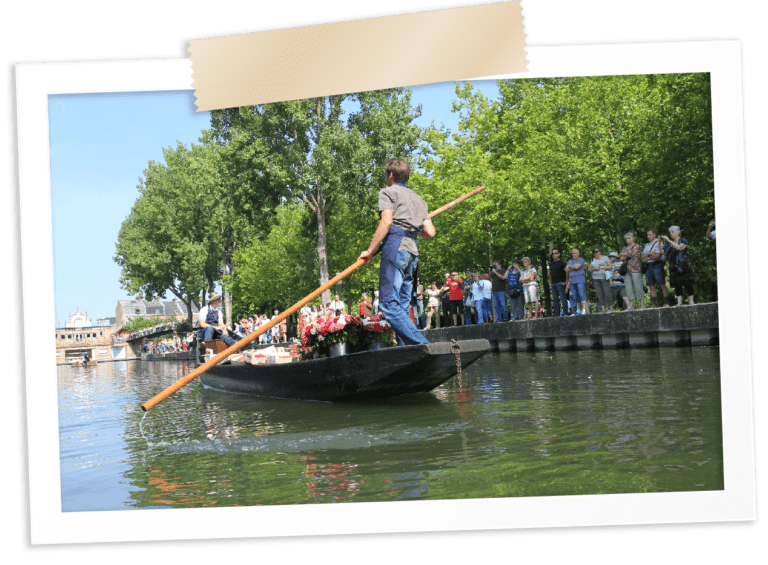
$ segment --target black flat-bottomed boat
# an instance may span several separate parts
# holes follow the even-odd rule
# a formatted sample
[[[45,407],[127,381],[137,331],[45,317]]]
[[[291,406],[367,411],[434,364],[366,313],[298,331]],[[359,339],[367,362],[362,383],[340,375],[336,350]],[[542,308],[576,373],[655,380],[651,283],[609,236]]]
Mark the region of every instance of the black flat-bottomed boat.
[[[404,394],[430,391],[456,374],[458,369],[456,352],[451,349],[452,343],[441,342],[360,352],[336,357],[281,363],[255,365],[235,362],[216,365],[201,376],[203,387],[233,393],[265,397],[323,401],[349,401],[382,398]],[[464,369],[491,349],[487,339],[458,341],[460,366]]]

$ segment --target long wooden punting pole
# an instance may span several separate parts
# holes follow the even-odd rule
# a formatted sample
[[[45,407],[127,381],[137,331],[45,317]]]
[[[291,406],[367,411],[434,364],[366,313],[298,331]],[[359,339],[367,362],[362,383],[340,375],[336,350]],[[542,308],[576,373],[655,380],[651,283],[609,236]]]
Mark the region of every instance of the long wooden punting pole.
[[[204,363],[140,406],[147,411],[217,364],[225,359],[279,323],[346,277],[365,263],[362,259],[358,259],[355,263],[273,319],[267,323]],[[428,217],[432,218],[485,189],[483,185],[430,213]]]

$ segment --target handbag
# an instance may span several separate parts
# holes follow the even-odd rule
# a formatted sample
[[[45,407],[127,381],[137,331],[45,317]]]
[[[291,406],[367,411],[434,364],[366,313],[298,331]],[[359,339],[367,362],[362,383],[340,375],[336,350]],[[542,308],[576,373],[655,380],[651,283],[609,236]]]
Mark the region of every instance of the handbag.
[[[515,287],[508,290],[508,295],[511,299],[515,299],[520,296],[519,288]]]
[[[648,264],[647,262],[643,262],[642,265],[641,270],[644,275],[646,273],[648,268]]]
[[[623,277],[627,275],[628,271],[628,261],[624,261],[620,267],[619,266],[618,274]]]

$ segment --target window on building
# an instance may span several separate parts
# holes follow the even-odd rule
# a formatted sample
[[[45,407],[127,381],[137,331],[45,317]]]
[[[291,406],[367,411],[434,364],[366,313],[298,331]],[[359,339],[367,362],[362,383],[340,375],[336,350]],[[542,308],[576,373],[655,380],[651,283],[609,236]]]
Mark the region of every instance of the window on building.
[[[99,336],[103,336],[103,331],[100,331],[99,334]]]
[[[72,339],[72,338],[71,334],[69,334],[65,337],[68,339]]]
[[[140,310],[139,309],[135,309],[135,314],[140,314]]]

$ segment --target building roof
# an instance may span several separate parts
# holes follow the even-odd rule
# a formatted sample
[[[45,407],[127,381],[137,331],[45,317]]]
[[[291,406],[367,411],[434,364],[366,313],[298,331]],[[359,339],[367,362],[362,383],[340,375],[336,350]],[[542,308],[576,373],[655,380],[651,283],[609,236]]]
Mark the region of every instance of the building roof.
[[[124,314],[129,315],[154,316],[164,316],[187,315],[187,310],[186,305],[180,301],[176,300],[168,301],[162,301],[157,297],[151,301],[141,299],[137,300],[118,300],[118,305],[122,306]],[[199,309],[193,302],[192,307],[192,313],[198,313]],[[140,311],[136,315],[136,310]]]

